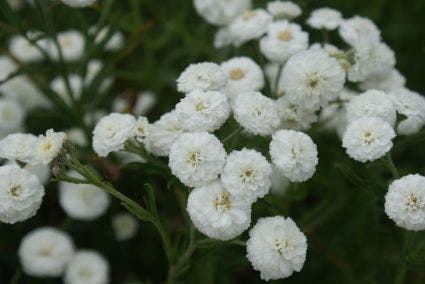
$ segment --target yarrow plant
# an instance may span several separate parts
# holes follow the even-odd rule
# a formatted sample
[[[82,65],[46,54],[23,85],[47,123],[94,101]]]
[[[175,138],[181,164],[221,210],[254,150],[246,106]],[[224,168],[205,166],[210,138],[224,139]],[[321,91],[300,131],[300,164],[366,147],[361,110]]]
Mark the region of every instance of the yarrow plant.
[[[208,23],[218,28],[212,43],[216,49],[233,55],[216,62],[211,57],[199,62],[187,62],[178,74],[160,74],[173,78],[174,107],[160,107],[167,112],[148,113],[157,101],[155,93],[127,90],[114,98],[112,93],[122,88],[122,79],[138,77],[117,67],[140,43],[146,27],[142,27],[137,1],[133,1],[137,31],[124,33],[115,27],[105,24],[110,20],[119,28],[126,25],[111,16],[113,1],[69,0],[53,3],[35,0],[28,9],[39,14],[45,27],[41,30],[25,30],[19,19],[18,5],[1,4],[19,33],[9,36],[7,54],[0,56],[0,157],[4,162],[0,169],[0,221],[8,224],[29,221],[40,211],[54,203],[65,221],[54,228],[56,214],[48,213],[48,226],[35,228],[21,237],[17,253],[23,273],[32,277],[59,277],[67,284],[91,283],[96,284],[125,282],[111,257],[108,250],[98,249],[110,239],[118,245],[149,243],[145,223],[150,223],[158,233],[168,268],[161,268],[161,282],[182,283],[202,250],[228,245],[244,248],[237,254],[246,258],[259,278],[266,281],[290,277],[308,265],[310,254],[322,253],[348,275],[354,274],[348,264],[338,262],[340,257],[319,241],[315,230],[334,213],[323,213],[333,202],[324,202],[313,208],[324,187],[333,187],[334,167],[351,183],[362,181],[354,169],[376,167],[376,178],[389,186],[384,200],[377,211],[387,214],[378,221],[394,224],[408,231],[425,230],[425,177],[415,172],[413,166],[400,173],[392,158],[392,151],[403,136],[417,137],[425,124],[425,97],[405,87],[406,80],[396,68],[396,54],[383,40],[380,30],[370,19],[355,15],[350,17],[331,7],[320,7],[306,15],[305,23],[297,19],[303,12],[297,4],[289,1],[271,1],[262,7],[255,6],[250,0],[193,0],[194,10]],[[55,9],[66,9],[83,20],[85,13],[100,11],[99,21],[92,26],[55,31]],[[41,109],[61,119],[60,123],[48,121],[53,126],[42,132],[29,127],[33,113]],[[58,71],[35,74],[31,68],[44,64]],[[81,247],[74,235],[81,234],[92,247]],[[80,232],[89,223],[96,236]],[[127,280],[152,282],[152,278],[136,279],[130,272]],[[106,222],[109,232],[96,232]],[[158,253],[150,247],[145,247],[148,254]],[[14,283],[19,280],[21,270],[17,270]],[[52,187],[57,187],[57,195],[51,196]],[[322,40],[314,42],[317,31]],[[404,277],[405,266],[397,277]],[[375,186],[371,178],[367,188]],[[53,183],[48,182],[51,171]]]

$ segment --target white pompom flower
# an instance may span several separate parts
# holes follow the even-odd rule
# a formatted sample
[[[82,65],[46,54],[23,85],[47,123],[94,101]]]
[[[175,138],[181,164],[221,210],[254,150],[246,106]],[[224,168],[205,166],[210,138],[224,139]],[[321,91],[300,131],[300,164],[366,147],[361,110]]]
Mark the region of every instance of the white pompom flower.
[[[188,93],[192,91],[200,89],[206,91],[218,91],[222,89],[227,83],[227,77],[221,69],[219,65],[211,62],[200,62],[202,63],[191,64],[182,72],[177,80],[177,88],[179,92]]]
[[[100,188],[90,184],[76,184],[64,182],[59,182],[59,203],[60,205],[67,215],[76,220],[91,221],[96,219],[103,215],[109,207],[110,201],[109,195]],[[71,172],[67,175],[75,177],[80,177],[76,172]]]
[[[255,62],[251,59],[247,57],[235,57],[226,61],[221,64],[221,68],[228,78],[228,82],[223,90],[224,91],[232,104],[236,98],[238,94],[251,91],[257,91],[261,90],[264,86],[264,76],[260,66]]]
[[[418,133],[422,128],[425,124],[425,122],[422,120],[415,117],[409,117],[405,119],[401,120],[397,126],[397,133],[401,135],[412,135]]]
[[[26,274],[37,277],[59,277],[64,271],[66,266],[74,254],[74,246],[71,238],[67,233],[51,227],[41,227],[29,232],[21,241],[18,251],[19,258],[24,271]]]
[[[14,35],[10,40],[9,45],[9,49],[12,54],[18,59],[23,62],[27,63],[41,60],[43,57],[43,55],[36,46],[30,42],[24,37],[20,35]]]
[[[234,116],[236,120],[244,129],[253,134],[264,136],[270,135],[280,127],[280,119],[275,101],[263,95],[259,92],[249,92],[247,93],[243,93],[238,95],[233,106]]]
[[[359,87],[363,90],[375,89],[390,93],[396,91],[405,87],[406,79],[397,69],[393,68],[390,71],[375,75],[370,76],[363,81],[359,83]]]
[[[67,135],[63,132],[56,132],[52,129],[47,130],[45,135],[40,135],[38,136],[34,151],[34,159],[28,163],[35,165],[40,164],[47,165],[61,153],[64,144],[67,139]]]
[[[8,165],[0,167],[0,221],[6,223],[12,224],[26,220],[35,215],[41,204],[44,193],[44,189],[37,177],[33,174],[15,165]]]
[[[303,13],[298,5],[290,1],[282,1],[276,0],[278,1],[271,1],[267,3],[267,10],[274,18],[279,19],[286,19],[291,20],[301,15]]]
[[[391,149],[393,145],[392,140],[396,135],[391,125],[387,122],[379,118],[371,117],[363,117],[351,122],[347,127],[343,136],[343,146],[350,157],[361,162],[372,161],[382,157]]]
[[[99,253],[95,251],[91,250],[78,250],[69,262],[64,273],[63,280],[65,284],[105,284],[110,283],[109,270],[109,264],[105,257]]]
[[[223,240],[223,241],[232,239],[243,233],[249,227],[251,219],[251,203],[240,197],[237,197],[228,192],[218,180],[207,185],[195,189],[189,194],[187,206],[187,210],[194,225],[200,232],[213,239]]]
[[[115,238],[119,241],[125,241],[130,239],[134,237],[137,233],[139,227],[139,223],[137,219],[132,215],[128,213],[117,213],[119,214],[115,214],[112,218],[112,227],[114,232]]]
[[[315,29],[326,30],[333,30],[337,29],[342,22],[343,21],[342,16],[340,12],[334,9],[326,7],[322,7],[324,8],[320,8],[313,11],[310,16],[307,20],[307,24],[311,27]]]
[[[309,136],[303,133],[292,130],[279,130],[272,136],[272,140],[270,144],[270,154],[274,165],[288,178],[293,182],[302,182],[311,178],[315,172],[318,161],[318,156],[317,147]]]
[[[142,116],[139,116],[136,122],[133,130],[133,134],[135,138],[138,142],[144,142],[146,138],[149,134],[149,130],[150,128],[149,123],[147,118]]]
[[[176,105],[175,109],[178,119],[184,130],[191,132],[200,132],[204,131],[209,132],[213,132],[221,127],[228,118],[230,113],[230,108],[227,97],[224,93],[215,91],[209,91],[195,90],[188,94]]]
[[[425,124],[425,97],[418,93],[411,91],[407,89],[400,89],[390,93],[390,96],[396,108],[398,113],[408,118],[415,119],[417,121],[421,121]]]
[[[0,137],[18,131],[22,126],[24,121],[25,115],[25,110],[18,103],[13,100],[6,98],[0,98]]]
[[[425,177],[418,174],[412,174],[403,177],[392,182],[385,197],[385,213],[399,226],[408,230],[419,231],[425,229]]]
[[[57,34],[57,40],[61,49],[62,53],[63,59],[67,61],[75,61],[81,58],[85,50],[85,41],[84,37],[82,33],[76,30],[70,30],[68,31],[61,32]],[[56,45],[50,42],[47,48],[48,48],[48,53],[53,59],[58,60],[60,55]]]
[[[61,0],[63,3],[67,5],[76,8],[78,8],[90,6],[97,0]]]
[[[324,51],[316,49],[299,52],[289,59],[282,72],[282,82],[285,95],[289,101],[304,108],[311,109],[317,109],[321,106],[325,106],[331,101],[336,98],[343,88],[345,80],[345,73],[337,60],[331,57]]]
[[[93,149],[98,155],[102,157],[106,157],[110,152],[122,150],[126,141],[133,135],[133,132],[136,122],[135,118],[129,114],[112,113],[107,116],[102,118],[97,124],[93,132]]]
[[[305,236],[300,230],[296,224],[291,218],[287,218],[280,216],[260,218],[256,224],[249,232],[249,238],[247,242],[247,257],[255,270],[260,271],[260,278],[266,281],[286,278],[292,275],[294,271],[299,272],[302,268],[306,259],[307,247],[307,240]]]
[[[161,116],[160,119],[150,125],[148,134],[144,142],[145,142],[146,150],[154,155],[159,156],[169,156],[170,148],[173,143],[183,132],[182,126],[178,119],[176,112],[172,111],[173,112],[166,113]]]
[[[285,96],[279,98],[276,102],[281,121],[281,127],[285,129],[300,130],[306,130],[310,128],[312,123],[316,122],[318,118],[314,110],[309,109],[305,109],[295,104],[290,103]]]
[[[184,184],[190,187],[198,187],[209,183],[216,179],[223,169],[225,162],[226,153],[222,144],[214,135],[204,132],[200,132],[198,133],[185,133],[179,136],[175,142],[171,146],[169,158],[169,166],[173,174]]]
[[[255,9],[246,11],[234,20],[229,26],[229,30],[234,40],[234,44],[238,46],[243,44],[248,41],[260,38],[267,30],[268,25],[272,22],[272,16],[263,9]]]
[[[339,32],[340,35],[345,42],[353,46],[360,42],[364,43],[371,42],[369,43],[377,42],[381,40],[381,36],[380,31],[374,23],[370,19],[358,16],[351,17],[353,18],[345,20],[340,23]]]
[[[396,121],[396,109],[390,97],[385,93],[381,91],[375,90],[369,90],[359,95],[354,97],[350,100],[346,106],[348,120],[352,121],[362,117],[377,117],[382,119],[392,125],[394,125]]]
[[[270,24],[267,29],[267,35],[260,40],[260,49],[267,59],[273,62],[284,63],[293,55],[308,48],[308,34],[301,29],[301,27],[297,24],[284,20],[280,21],[277,21]]]
[[[226,159],[226,163],[221,176],[221,180],[223,185],[229,193],[235,196],[244,198],[248,201],[253,202],[260,198],[264,197],[269,191],[271,184],[271,175],[272,171],[270,163],[267,160],[262,154],[254,150],[244,148],[239,151],[234,151],[230,153]]]
[[[10,134],[6,137],[0,141],[0,157],[10,160],[17,160],[26,163],[28,163],[34,160],[34,152],[35,146],[38,140],[36,136],[29,134],[16,133],[14,134]]]
[[[196,10],[199,15],[205,19],[208,23],[219,26],[227,25],[234,19],[245,11],[251,8],[251,0],[228,0],[224,1],[220,0],[194,0],[193,2]]]

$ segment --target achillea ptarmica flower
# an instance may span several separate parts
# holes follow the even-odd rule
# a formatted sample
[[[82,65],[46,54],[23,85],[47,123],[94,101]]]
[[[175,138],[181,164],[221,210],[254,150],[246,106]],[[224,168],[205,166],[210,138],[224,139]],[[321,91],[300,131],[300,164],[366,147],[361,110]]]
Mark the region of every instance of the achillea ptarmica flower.
[[[95,128],[93,132],[93,149],[98,155],[102,157],[106,157],[110,152],[122,150],[126,141],[132,136],[136,121],[132,115],[126,114],[112,113],[107,116],[102,118],[98,123]]]
[[[397,225],[408,230],[419,231],[425,229],[425,177],[418,174],[411,174],[394,181],[390,185],[387,193],[385,197],[385,212]]]
[[[44,164],[32,165],[28,163],[21,169],[23,169],[36,176],[42,186],[46,185],[49,181],[51,174],[51,169],[50,165],[42,165]],[[18,166],[18,164],[13,160],[9,160],[4,164],[7,165],[13,165]]]
[[[424,96],[423,96],[418,93],[414,92],[407,89],[403,88],[390,93],[390,96],[396,108],[398,113],[408,118],[414,118],[419,121],[425,122],[425,100]]]
[[[300,52],[289,59],[282,72],[282,82],[285,94],[289,101],[304,108],[311,109],[317,109],[321,106],[326,106],[329,102],[337,97],[342,90],[345,80],[345,73],[336,59],[331,57],[324,51],[315,49]]]
[[[348,120],[352,121],[362,117],[377,117],[382,119],[392,125],[394,125],[396,121],[396,110],[394,105],[390,97],[385,93],[381,91],[375,90],[368,90],[368,91],[352,98],[346,106]]]
[[[194,225],[200,232],[213,239],[226,240],[233,239],[245,231],[249,227],[251,219],[251,203],[240,197],[237,197],[227,191],[219,181],[216,181],[207,185],[195,189],[189,194],[187,206],[187,210]]]
[[[91,250],[78,250],[75,254],[70,261],[66,268],[63,278],[64,284],[106,284],[110,282],[109,273],[109,264],[104,256],[95,251]]]
[[[200,132],[204,131],[209,132],[213,132],[222,126],[229,116],[230,112],[230,108],[227,97],[224,93],[215,91],[209,91],[195,90],[188,94],[176,105],[175,110],[179,121],[184,130],[191,132]]]
[[[0,221],[6,223],[12,224],[23,221],[35,215],[41,204],[44,193],[44,189],[37,177],[26,170],[22,169],[15,165],[8,165],[0,167]]]
[[[30,232],[23,238],[19,247],[18,253],[21,264],[25,273],[32,276],[41,277],[57,277],[61,275],[74,253],[74,246],[71,238],[64,232],[51,227],[41,227]]]
[[[316,146],[309,136],[303,133],[292,130],[279,130],[273,134],[271,143],[270,144],[270,154],[274,165],[288,178],[293,182],[302,182],[311,178],[315,172],[316,166],[318,163],[317,150]]]
[[[145,138],[148,136],[149,132],[149,123],[147,118],[145,117],[140,116],[137,120],[134,127],[133,134],[138,142],[144,142]]]
[[[57,35],[57,40],[61,49],[64,60],[69,61],[73,61],[77,60],[81,58],[85,49],[85,43],[84,36],[78,31],[72,30],[62,32]],[[53,59],[58,60],[60,55],[56,45],[51,42],[48,47],[48,53]]]
[[[393,129],[389,123],[379,118],[371,117],[363,117],[351,122],[347,127],[343,136],[343,146],[350,157],[360,162],[373,161],[385,155],[393,146],[392,139],[396,136]]]
[[[185,133],[179,136],[175,142],[171,146],[169,158],[169,166],[173,174],[184,184],[190,187],[198,187],[209,183],[216,179],[223,169],[225,162],[226,153],[221,142],[213,135],[205,132],[199,132],[197,133]]]
[[[222,89],[227,83],[227,77],[221,69],[219,65],[211,62],[203,62],[201,63],[191,64],[182,72],[177,80],[177,88],[179,92],[188,93],[195,90],[213,91],[217,91]]]
[[[194,0],[194,5],[196,10],[198,14],[202,17],[209,23],[215,25],[221,26],[229,24],[230,22],[245,11],[251,8],[251,0]]]
[[[37,47],[36,47],[31,43],[24,37],[20,35],[15,35],[10,39],[9,46],[9,50],[15,57],[21,61],[26,63],[41,60],[43,57],[42,53],[41,53]]]
[[[100,188],[90,184],[76,184],[64,182],[59,182],[59,203],[67,215],[76,220],[91,221],[103,215],[109,207],[110,201],[109,195]],[[71,176],[80,177],[76,172],[71,172],[67,174]]]
[[[139,227],[139,223],[137,219],[132,215],[128,213],[117,213],[119,214],[115,214],[112,218],[112,227],[114,231],[115,238],[119,241],[125,241],[134,237],[137,233]]]
[[[12,100],[7,98],[0,98],[0,138],[6,135],[19,130],[22,126],[25,116],[25,111],[19,104]]]
[[[390,93],[396,91],[405,87],[406,79],[397,69],[393,68],[389,71],[381,74],[370,76],[363,81],[359,83],[359,87],[363,90],[375,89]]]
[[[323,7],[325,8],[320,8],[313,11],[307,21],[307,24],[311,27],[317,29],[334,30],[339,27],[343,20],[340,12],[334,9],[329,8],[327,7]]]
[[[377,42],[381,40],[380,30],[376,26],[370,19],[358,16],[355,16],[351,18],[343,21],[340,25],[339,29],[339,33],[343,40],[347,43],[353,46],[360,42],[364,43],[371,42],[369,43]]]
[[[67,138],[66,134],[62,132],[56,132],[52,129],[47,130],[45,135],[39,135],[35,146],[34,159],[30,163],[34,165],[38,164],[42,164],[46,165],[48,164],[59,155],[62,150],[63,145]]]
[[[297,24],[284,20],[271,23],[268,27],[266,36],[260,40],[260,49],[267,59],[273,62],[284,63],[293,55],[308,48],[308,34],[300,29],[302,28]]]
[[[399,122],[397,126],[397,133],[401,135],[412,135],[418,133],[422,128],[425,124],[425,122],[415,117],[409,117]]]
[[[36,136],[29,134],[16,133],[14,134],[10,134],[6,137],[0,141],[0,157],[10,160],[17,160],[26,163],[28,163],[34,160],[34,152],[35,146],[38,140]]]
[[[267,30],[268,25],[272,22],[272,17],[265,10],[261,9],[255,9],[246,11],[234,20],[229,26],[229,30],[234,40],[234,44],[238,46],[248,41],[260,38]]]
[[[271,175],[272,171],[270,163],[267,160],[262,154],[254,150],[244,148],[239,151],[234,151],[229,154],[226,159],[226,164],[221,175],[221,180],[223,185],[229,193],[235,196],[244,198],[248,201],[253,202],[258,198],[264,197],[269,191],[271,184]]]
[[[63,3],[69,6],[76,8],[86,7],[91,5],[97,0],[61,0]]]
[[[183,132],[182,126],[178,119],[175,111],[171,111],[173,112],[166,113],[161,116],[160,119],[150,125],[148,134],[144,142],[145,142],[146,150],[153,154],[157,156],[169,156],[170,148],[173,143]]]
[[[279,98],[276,102],[278,110],[281,120],[281,127],[285,129],[300,130],[306,130],[310,128],[312,123],[317,122],[317,116],[314,110],[309,109],[305,109],[295,104],[290,103],[285,96]]]
[[[247,257],[255,270],[260,271],[260,278],[266,281],[275,280],[291,276],[294,271],[299,272],[302,268],[306,258],[307,248],[307,241],[305,236],[299,229],[295,223],[291,218],[285,218],[281,216],[277,216],[259,219],[255,226],[249,232],[249,238],[247,242]]]
[[[253,134],[264,136],[270,135],[280,127],[280,119],[275,101],[263,95],[259,92],[249,92],[247,93],[242,93],[238,95],[233,106],[234,116],[236,120],[244,129]]]
[[[235,57],[226,61],[221,64],[221,68],[228,78],[228,82],[223,90],[229,98],[230,102],[233,103],[236,98],[238,94],[251,91],[257,91],[261,90],[264,86],[264,76],[261,67],[255,62],[251,59],[247,57]]]
[[[274,18],[279,19],[286,19],[290,20],[295,18],[301,15],[302,11],[298,5],[290,1],[272,1],[267,3],[267,10]]]

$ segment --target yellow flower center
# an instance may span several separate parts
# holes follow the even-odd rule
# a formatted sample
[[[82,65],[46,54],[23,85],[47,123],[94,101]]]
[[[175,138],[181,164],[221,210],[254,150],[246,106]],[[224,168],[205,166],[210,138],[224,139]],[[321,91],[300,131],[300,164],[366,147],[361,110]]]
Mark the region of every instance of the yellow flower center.
[[[256,15],[256,11],[251,10],[249,11],[244,12],[243,16],[242,14],[242,19],[246,21],[252,18]]]
[[[22,191],[23,191],[21,186],[19,185],[12,185],[9,190],[10,195],[13,197],[19,197],[17,196],[21,195]]]
[[[414,195],[416,194],[410,193],[409,193],[407,201],[407,205],[408,209],[412,211],[422,208],[424,205],[424,203],[421,197]]]
[[[214,207],[220,212],[222,212],[231,208],[232,206],[230,199],[229,193],[224,191],[223,190],[220,197],[216,197],[213,202]]]
[[[201,164],[203,159],[202,158],[201,153],[198,151],[191,151],[193,152],[189,152],[187,156],[186,162],[196,167],[200,165]]]
[[[290,29],[286,29],[281,31],[280,31],[278,35],[278,39],[282,41],[289,41],[293,39],[293,35]]]
[[[235,68],[231,70],[230,75],[230,79],[233,80],[238,80],[242,79],[245,75],[244,71],[240,68]]]

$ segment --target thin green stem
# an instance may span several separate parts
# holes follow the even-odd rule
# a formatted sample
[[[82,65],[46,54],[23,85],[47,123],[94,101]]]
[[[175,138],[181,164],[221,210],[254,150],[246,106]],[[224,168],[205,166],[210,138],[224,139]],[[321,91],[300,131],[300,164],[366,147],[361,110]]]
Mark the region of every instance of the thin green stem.
[[[233,137],[241,132],[242,132],[243,128],[244,127],[239,127],[231,133],[226,137],[223,140],[222,138],[222,143],[225,144],[227,142]]]
[[[275,97],[279,97],[279,85],[280,79],[282,72],[283,68],[283,64],[279,64],[276,76],[274,83],[273,92],[275,96]]]
[[[400,178],[400,176],[397,169],[394,164],[393,160],[392,159],[391,152],[387,152],[386,157],[386,164],[389,169],[390,170],[392,174],[394,179],[396,179]]]

